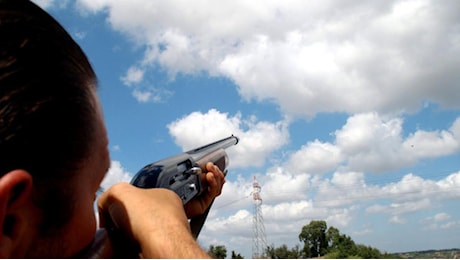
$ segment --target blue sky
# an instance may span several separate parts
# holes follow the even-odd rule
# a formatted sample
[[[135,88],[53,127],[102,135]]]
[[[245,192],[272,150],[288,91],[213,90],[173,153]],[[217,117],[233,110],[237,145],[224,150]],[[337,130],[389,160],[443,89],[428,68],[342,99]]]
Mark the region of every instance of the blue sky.
[[[240,137],[240,144],[229,149],[230,169],[223,193],[216,201],[198,241],[204,247],[221,244],[247,257],[251,257],[252,231],[252,180],[255,175],[262,188],[262,210],[268,243],[276,246],[300,244],[297,238],[303,226],[315,219],[323,219],[358,242],[391,252],[460,247],[460,165],[459,161],[460,141],[460,2],[419,0],[399,1],[216,1],[85,0],[69,1],[35,0],[63,24],[88,55],[99,77],[99,91],[109,135],[112,166],[103,184],[106,188],[117,181],[128,181],[143,165],[233,134]]]

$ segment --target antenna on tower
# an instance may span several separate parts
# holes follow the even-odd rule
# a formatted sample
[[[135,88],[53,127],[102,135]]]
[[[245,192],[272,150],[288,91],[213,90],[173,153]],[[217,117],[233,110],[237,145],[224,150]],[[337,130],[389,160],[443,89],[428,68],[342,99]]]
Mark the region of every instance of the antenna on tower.
[[[266,239],[265,230],[262,213],[261,209],[262,199],[260,195],[261,187],[258,183],[254,175],[253,186],[253,193],[252,191],[254,208],[253,221],[253,234],[252,257],[254,259],[259,258],[263,258],[265,254],[265,251],[267,247]]]

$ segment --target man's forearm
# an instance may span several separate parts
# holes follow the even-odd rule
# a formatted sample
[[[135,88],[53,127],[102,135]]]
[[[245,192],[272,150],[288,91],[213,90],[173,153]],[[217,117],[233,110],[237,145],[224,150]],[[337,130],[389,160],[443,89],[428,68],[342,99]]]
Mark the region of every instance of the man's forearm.
[[[192,236],[188,226],[177,225],[166,232],[158,238],[158,233],[154,234],[150,234],[148,239],[140,242],[142,250],[142,257],[147,258],[211,258],[199,245]]]

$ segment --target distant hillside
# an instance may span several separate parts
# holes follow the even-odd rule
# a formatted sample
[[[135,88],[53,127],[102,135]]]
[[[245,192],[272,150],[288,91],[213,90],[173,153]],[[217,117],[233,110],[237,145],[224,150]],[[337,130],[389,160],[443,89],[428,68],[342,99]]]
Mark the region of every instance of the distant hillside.
[[[410,259],[459,259],[460,257],[460,249],[456,248],[452,249],[434,250],[415,251],[411,252],[394,253],[391,255],[394,255],[396,259],[397,258]]]

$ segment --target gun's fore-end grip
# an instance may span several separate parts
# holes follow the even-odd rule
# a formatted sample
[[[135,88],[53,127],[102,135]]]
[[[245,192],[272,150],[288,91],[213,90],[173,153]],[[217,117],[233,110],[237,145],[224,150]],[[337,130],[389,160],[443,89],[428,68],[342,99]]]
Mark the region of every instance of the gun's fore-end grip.
[[[218,166],[221,171],[225,174],[228,163],[228,157],[224,149],[219,149],[203,157],[196,161],[196,162],[200,167],[204,173],[207,172],[206,165],[209,162],[211,162]]]

